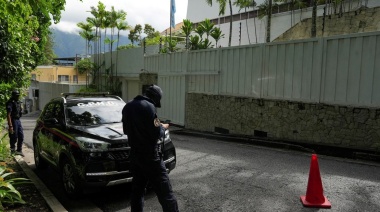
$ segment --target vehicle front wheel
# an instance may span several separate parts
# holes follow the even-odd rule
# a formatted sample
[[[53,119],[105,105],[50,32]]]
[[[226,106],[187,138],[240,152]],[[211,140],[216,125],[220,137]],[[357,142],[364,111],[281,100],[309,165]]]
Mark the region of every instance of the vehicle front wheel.
[[[64,189],[69,198],[77,198],[81,196],[82,192],[82,187],[79,181],[78,176],[76,173],[75,168],[72,164],[68,159],[64,159],[61,166],[61,177]]]
[[[38,144],[38,142],[34,142],[34,157],[35,165],[37,169],[43,169],[47,167],[48,165],[46,161],[41,157],[40,152],[40,148]]]

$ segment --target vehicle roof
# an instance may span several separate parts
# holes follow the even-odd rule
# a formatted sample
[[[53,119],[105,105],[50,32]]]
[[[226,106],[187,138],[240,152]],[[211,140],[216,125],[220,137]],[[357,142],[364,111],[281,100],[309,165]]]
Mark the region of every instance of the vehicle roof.
[[[107,93],[61,93],[62,97],[58,97],[51,100],[52,101],[63,101],[64,103],[69,102],[84,101],[82,100],[89,101],[120,101],[125,102],[118,96],[114,95],[110,95]]]

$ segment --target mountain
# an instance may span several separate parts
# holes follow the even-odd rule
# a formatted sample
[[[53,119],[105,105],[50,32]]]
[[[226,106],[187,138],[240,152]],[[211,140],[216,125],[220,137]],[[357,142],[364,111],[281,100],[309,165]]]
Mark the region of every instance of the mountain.
[[[75,34],[62,31],[61,31],[57,29],[51,29],[52,33],[52,36],[54,44],[54,52],[59,58],[66,57],[75,57],[77,53],[78,54],[85,54],[86,50],[86,43],[85,39],[80,36],[79,34]],[[126,45],[130,43],[131,43],[128,38],[127,36],[120,36],[119,46]],[[116,41],[113,46],[113,49],[116,50]],[[108,51],[108,44],[106,47],[106,51]],[[117,39],[117,35],[113,37],[115,38],[113,39]],[[103,41],[104,34],[103,35],[102,39]],[[110,37],[110,35],[107,36]]]

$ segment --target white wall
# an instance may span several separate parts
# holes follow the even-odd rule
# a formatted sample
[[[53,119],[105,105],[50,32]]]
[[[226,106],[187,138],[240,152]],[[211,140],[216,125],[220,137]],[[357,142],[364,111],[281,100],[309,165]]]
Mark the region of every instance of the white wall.
[[[301,10],[296,10],[292,13],[290,12],[277,13],[272,15],[271,36],[271,41],[272,41],[298,23],[303,19],[311,18],[312,14],[312,7]],[[249,18],[246,25],[246,20],[238,21],[233,21],[231,46],[255,44],[256,43],[254,19]],[[194,23],[200,22],[206,19],[213,19],[218,18],[219,6],[218,4],[214,2],[212,8],[207,4],[205,0],[191,0],[188,4],[187,18]],[[266,37],[266,24],[267,18],[265,17],[261,19],[255,18],[257,34],[257,43],[265,43]],[[226,47],[228,46],[229,32],[229,27],[230,23],[226,23],[218,25],[221,29],[223,34],[225,34],[224,38],[219,41],[218,46]],[[380,6],[380,0],[368,0],[367,7],[375,7]],[[319,5],[317,12],[317,16],[322,16],[324,11],[323,12],[324,5]],[[361,5],[357,1],[353,1],[352,8],[356,8]],[[239,13],[239,9],[233,6],[233,15],[234,15]],[[241,23],[241,41],[239,44],[239,31],[240,21]],[[229,16],[229,7],[227,6],[225,16]],[[247,29],[248,24],[250,43],[248,39]],[[361,2],[363,6],[367,4],[365,0]],[[264,1],[256,1],[258,6]],[[346,5],[346,11],[348,11],[348,5]],[[254,9],[250,9],[246,11],[251,11]],[[241,12],[245,12],[245,10],[241,10]],[[321,22],[316,24],[322,24]]]

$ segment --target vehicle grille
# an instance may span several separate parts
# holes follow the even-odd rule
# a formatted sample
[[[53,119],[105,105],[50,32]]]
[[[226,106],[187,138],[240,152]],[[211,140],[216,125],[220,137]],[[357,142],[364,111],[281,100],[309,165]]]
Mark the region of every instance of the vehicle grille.
[[[108,154],[108,158],[114,160],[125,160],[129,158],[129,151],[116,151],[112,152],[109,152]]]

